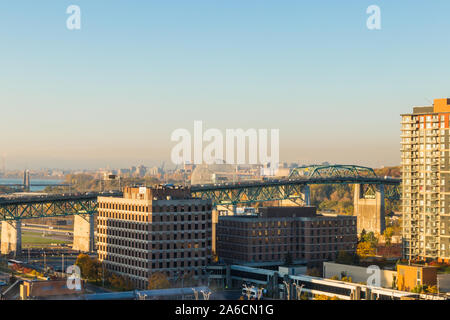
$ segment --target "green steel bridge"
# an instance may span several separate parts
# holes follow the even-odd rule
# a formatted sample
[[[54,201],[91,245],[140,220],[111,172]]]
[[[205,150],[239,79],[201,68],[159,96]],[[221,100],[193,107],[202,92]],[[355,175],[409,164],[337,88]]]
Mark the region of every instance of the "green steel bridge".
[[[373,186],[380,185],[384,187],[384,196],[389,199],[395,200],[400,198],[399,186],[402,180],[389,177],[378,177],[372,168],[350,165],[330,165],[328,166],[312,166],[295,168],[288,178],[253,180],[232,183],[190,186],[192,196],[211,200],[214,206],[259,203],[269,201],[291,200],[300,204],[308,204],[310,195],[309,186],[316,184],[358,184],[367,186],[365,193],[370,194]],[[0,221],[12,221],[36,218],[65,216],[83,214],[92,214],[97,212],[97,196],[121,196],[120,192],[113,193],[92,193],[77,195],[72,194],[66,195],[56,195],[20,198],[0,198]]]
[[[372,168],[352,165],[325,165],[321,166],[311,166],[295,168],[287,178],[261,180],[255,181],[246,181],[217,185],[197,185],[191,187],[191,191],[194,196],[204,199],[211,199],[214,205],[230,205],[258,203],[268,201],[274,201],[289,200],[304,204],[309,204],[310,190],[308,186],[318,184],[359,184],[365,186],[365,194],[370,197],[375,192],[374,186],[379,185],[384,186],[384,197],[390,200],[396,200],[400,199],[400,194],[399,187],[402,179],[387,177],[378,177]]]

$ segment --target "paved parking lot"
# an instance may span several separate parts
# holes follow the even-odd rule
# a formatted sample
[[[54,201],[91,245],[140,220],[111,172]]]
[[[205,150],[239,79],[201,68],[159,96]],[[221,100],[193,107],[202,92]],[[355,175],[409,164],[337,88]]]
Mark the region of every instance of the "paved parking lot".
[[[450,294],[450,274],[438,274],[439,288],[441,292],[449,292]]]

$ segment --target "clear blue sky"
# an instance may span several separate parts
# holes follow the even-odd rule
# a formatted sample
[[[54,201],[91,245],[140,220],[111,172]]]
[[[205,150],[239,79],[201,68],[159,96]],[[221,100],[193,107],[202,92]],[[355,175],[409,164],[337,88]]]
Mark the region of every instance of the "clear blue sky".
[[[76,1],[33,1],[16,0],[0,2],[0,154],[6,154],[8,168],[41,167],[82,168],[117,167],[143,163],[147,165],[170,158],[170,133],[177,128],[193,129],[193,120],[202,120],[207,128],[279,128],[281,144],[280,156],[283,161],[357,163],[371,166],[396,165],[400,162],[400,113],[409,112],[413,105],[429,105],[434,98],[450,97],[450,18],[450,1],[312,0],[308,1],[258,0]],[[381,7],[382,30],[371,31],[366,28],[366,9],[371,3]],[[80,5],[82,25],[78,32],[66,29],[66,8],[72,4]]]

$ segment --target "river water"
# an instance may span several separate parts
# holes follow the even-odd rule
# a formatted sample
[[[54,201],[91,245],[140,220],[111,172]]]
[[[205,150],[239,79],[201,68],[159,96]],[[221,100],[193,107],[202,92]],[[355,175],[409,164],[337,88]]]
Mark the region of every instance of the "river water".
[[[33,187],[33,184],[48,184],[46,185],[59,184],[64,182],[61,180],[56,180],[36,179],[31,179],[31,186],[30,191],[34,192],[43,190],[46,188],[43,186]],[[23,179],[18,179],[0,178],[0,186],[4,184],[23,184]]]

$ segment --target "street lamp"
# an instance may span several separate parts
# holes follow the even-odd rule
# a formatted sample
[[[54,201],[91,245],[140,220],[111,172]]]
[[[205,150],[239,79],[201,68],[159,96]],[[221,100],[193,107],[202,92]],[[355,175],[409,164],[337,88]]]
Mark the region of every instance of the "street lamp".
[[[287,300],[290,300],[290,285],[285,281],[283,281],[284,284],[286,288],[286,290],[287,296],[286,294]]]
[[[209,300],[210,297],[212,293],[211,291],[207,291],[201,290],[202,295],[203,293],[204,300]]]
[[[262,288],[258,288],[257,292],[257,296],[258,300],[261,300],[262,294],[263,296],[263,291],[266,289]]]
[[[301,300],[301,293],[304,286],[303,284],[301,285],[297,285],[299,284],[295,283],[293,284],[296,290],[297,296],[297,300]]]
[[[245,284],[243,284],[243,286],[246,292],[247,299],[250,300],[252,292],[252,290],[254,287],[255,286],[250,287]]]
[[[198,291],[193,288],[191,289],[193,290],[195,299],[198,300]]]

